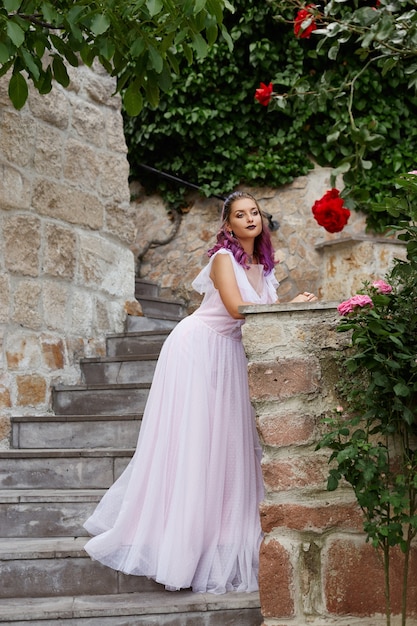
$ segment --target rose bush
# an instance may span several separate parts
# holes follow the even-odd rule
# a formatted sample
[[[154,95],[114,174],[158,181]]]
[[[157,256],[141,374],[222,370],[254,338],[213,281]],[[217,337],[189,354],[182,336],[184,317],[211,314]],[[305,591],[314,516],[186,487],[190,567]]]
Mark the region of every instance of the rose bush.
[[[417,535],[417,248],[417,176],[408,174],[395,179],[393,192],[378,209],[386,210],[395,217],[405,213],[408,217],[391,228],[398,233],[398,238],[406,243],[407,257],[405,261],[397,259],[385,280],[375,280],[364,285],[361,292],[340,304],[338,310],[342,318],[336,330],[350,333],[350,340],[345,351],[339,355],[337,391],[345,412],[335,411],[335,415],[324,420],[329,428],[320,441],[318,448],[328,448],[332,451],[329,458],[331,465],[328,478],[328,489],[333,490],[345,482],[351,485],[364,516],[364,529],[368,541],[382,553],[385,578],[386,624],[391,625],[391,599],[390,570],[392,549],[398,545],[403,554],[401,625],[405,626],[407,619],[407,596],[409,563],[412,545]]]
[[[323,197],[315,202],[312,208],[313,215],[319,225],[323,226],[328,232],[333,233],[340,232],[347,223],[350,216],[350,211],[343,206],[344,202],[338,190],[333,188],[323,195]]]

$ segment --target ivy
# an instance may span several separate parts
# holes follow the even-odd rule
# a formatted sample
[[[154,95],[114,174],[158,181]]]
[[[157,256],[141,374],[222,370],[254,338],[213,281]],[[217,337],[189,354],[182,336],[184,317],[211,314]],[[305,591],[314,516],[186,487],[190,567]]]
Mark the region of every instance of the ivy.
[[[206,57],[184,68],[156,107],[146,104],[139,118],[131,119],[125,115],[125,131],[128,143],[132,177],[137,178],[150,189],[157,187],[179,206],[184,203],[184,192],[158,179],[150,180],[140,167],[141,162],[201,186],[206,195],[230,192],[241,183],[279,187],[308,172],[316,161],[320,166],[329,166],[344,177],[346,207],[366,211],[369,229],[382,232],[393,221],[387,212],[373,211],[371,203],[384,197],[387,181],[396,173],[415,169],[417,149],[417,98],[412,84],[413,64],[393,63],[387,54],[379,63],[369,63],[366,55],[358,54],[356,44],[346,36],[344,42],[337,42],[337,28],[318,45],[317,39],[297,40],[292,32],[297,0],[272,1],[259,3],[254,0],[236,0],[234,14],[225,15],[224,24],[234,45],[233,53],[221,35]],[[275,93],[282,94],[267,109],[254,100],[254,92],[261,82],[273,82]],[[374,29],[375,10],[370,6],[355,17]],[[352,14],[351,2],[332,2],[345,14]],[[353,94],[350,113],[345,100]],[[403,8],[408,2],[396,2],[394,9]],[[388,26],[378,22],[383,37]]]

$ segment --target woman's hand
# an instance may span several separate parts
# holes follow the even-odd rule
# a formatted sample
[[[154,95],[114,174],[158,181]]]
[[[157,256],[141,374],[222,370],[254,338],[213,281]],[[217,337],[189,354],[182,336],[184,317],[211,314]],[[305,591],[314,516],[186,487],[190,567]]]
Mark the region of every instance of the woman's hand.
[[[307,292],[303,292],[297,296],[292,300],[289,302],[314,302],[318,301],[318,299],[313,293]]]

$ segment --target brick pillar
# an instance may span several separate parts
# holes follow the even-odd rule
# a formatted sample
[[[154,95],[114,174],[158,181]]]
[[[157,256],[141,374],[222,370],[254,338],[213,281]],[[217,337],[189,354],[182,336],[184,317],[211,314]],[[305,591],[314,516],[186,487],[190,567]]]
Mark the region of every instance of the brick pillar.
[[[385,622],[384,614],[383,571],[374,549],[366,543],[362,527],[362,516],[350,486],[331,492],[326,491],[329,451],[315,451],[316,444],[324,427],[321,420],[333,411],[339,403],[335,393],[337,374],[334,357],[347,343],[348,335],[334,331],[339,319],[334,302],[320,302],[313,305],[301,304],[284,304],[269,306],[245,307],[246,322],[243,327],[243,340],[248,359],[249,385],[263,451],[263,474],[266,493],[260,509],[264,540],[261,548],[259,581],[264,626],[301,626],[308,624],[382,626]],[[417,617],[417,555],[413,555],[410,577],[410,617]],[[399,554],[393,558],[393,584],[394,612],[399,613],[400,593]],[[417,621],[410,620],[406,626],[416,625]]]

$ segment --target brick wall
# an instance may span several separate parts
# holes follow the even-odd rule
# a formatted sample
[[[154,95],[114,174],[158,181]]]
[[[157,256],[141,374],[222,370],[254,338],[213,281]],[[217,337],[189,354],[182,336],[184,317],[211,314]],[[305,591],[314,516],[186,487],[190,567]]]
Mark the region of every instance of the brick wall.
[[[260,509],[264,538],[261,550],[259,580],[264,626],[340,625],[345,626],[384,626],[385,617],[383,570],[375,550],[366,543],[362,528],[362,517],[351,489],[347,486],[330,493],[326,489],[329,454],[325,451],[315,451],[316,443],[323,429],[322,418],[334,411],[339,402],[335,394],[336,371],[333,356],[342,349],[348,339],[346,335],[334,332],[339,317],[332,301],[310,305],[301,304],[245,307],[246,322],[243,328],[245,349],[249,360],[248,372],[252,403],[256,412],[257,425],[263,447],[263,473],[266,493]],[[409,600],[410,626],[417,624],[417,547],[411,562]],[[393,557],[392,570],[393,613],[400,612],[400,564],[402,557],[397,551]]]
[[[103,353],[105,334],[122,330],[125,317],[125,303],[134,300],[134,259],[130,246],[136,236],[128,183],[128,166],[119,97],[113,97],[114,83],[99,66],[94,69],[70,68],[72,83],[66,91],[56,84],[51,93],[42,96],[32,89],[27,103],[21,111],[15,111],[7,97],[7,77],[0,79],[0,445],[8,446],[9,415],[36,414],[50,410],[51,385],[57,382],[73,383],[79,379],[79,357]]]

